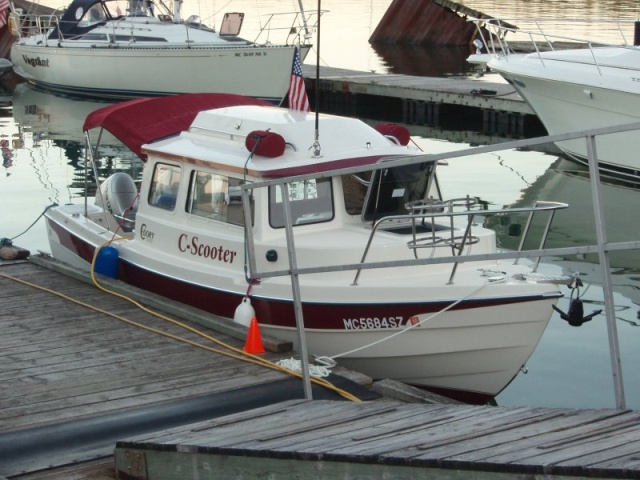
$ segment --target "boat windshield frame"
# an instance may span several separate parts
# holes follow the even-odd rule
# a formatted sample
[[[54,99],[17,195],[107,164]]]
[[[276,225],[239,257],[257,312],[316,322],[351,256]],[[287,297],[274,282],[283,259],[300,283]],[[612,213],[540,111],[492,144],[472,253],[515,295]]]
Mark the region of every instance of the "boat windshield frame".
[[[375,170],[369,182],[364,201],[361,217],[364,222],[374,222],[384,217],[406,214],[408,210],[406,206],[412,202],[426,199],[431,188],[436,166],[434,162],[416,162],[416,163],[384,169]]]
[[[69,6],[61,17],[57,28],[52,29],[48,39],[80,37],[85,34],[108,21],[117,20],[126,16],[154,18],[155,13],[152,5],[142,0],[74,0]]]

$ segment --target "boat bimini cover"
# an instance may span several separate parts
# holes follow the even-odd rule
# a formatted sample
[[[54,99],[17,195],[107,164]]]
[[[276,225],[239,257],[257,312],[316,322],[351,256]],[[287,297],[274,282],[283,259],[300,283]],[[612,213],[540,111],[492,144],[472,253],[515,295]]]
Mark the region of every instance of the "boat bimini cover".
[[[255,98],[229,94],[183,94],[179,95],[135,99],[114,104],[97,110],[88,115],[83,126],[84,133],[98,126],[108,131],[145,162],[146,156],[142,151],[142,145],[175,135],[188,129],[200,111],[242,105],[274,106],[269,102]]]

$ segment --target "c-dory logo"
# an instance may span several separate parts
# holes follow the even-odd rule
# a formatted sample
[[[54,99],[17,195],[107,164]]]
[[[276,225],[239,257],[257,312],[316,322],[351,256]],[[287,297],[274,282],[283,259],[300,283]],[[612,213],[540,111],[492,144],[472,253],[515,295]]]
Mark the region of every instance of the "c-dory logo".
[[[39,57],[36,58],[32,58],[25,55],[23,55],[23,58],[24,62],[32,66],[33,67],[49,67],[49,59],[44,60]]]
[[[141,227],[140,234],[141,239],[152,243],[155,235],[154,232],[147,229],[147,225],[142,223]]]

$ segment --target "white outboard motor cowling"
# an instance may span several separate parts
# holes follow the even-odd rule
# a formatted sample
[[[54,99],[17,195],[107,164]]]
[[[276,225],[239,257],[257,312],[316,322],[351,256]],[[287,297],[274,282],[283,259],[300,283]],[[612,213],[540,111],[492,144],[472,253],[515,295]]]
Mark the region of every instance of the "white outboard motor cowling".
[[[123,172],[119,172],[110,176],[100,187],[100,194],[96,195],[95,204],[109,212],[118,219],[131,218],[133,213],[137,210],[137,198],[138,192],[134,181],[131,176]]]

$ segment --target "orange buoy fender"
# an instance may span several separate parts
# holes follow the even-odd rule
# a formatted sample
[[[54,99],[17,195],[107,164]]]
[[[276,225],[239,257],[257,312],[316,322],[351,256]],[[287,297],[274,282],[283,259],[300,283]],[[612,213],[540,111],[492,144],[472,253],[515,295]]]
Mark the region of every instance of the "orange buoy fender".
[[[391,137],[396,140],[398,144],[405,146],[409,144],[410,138],[409,130],[405,127],[394,123],[380,123],[375,126],[375,129],[380,133],[388,137]]]
[[[283,137],[275,132],[258,130],[249,133],[245,141],[245,145],[248,150],[256,155],[268,157],[272,158],[280,156],[284,153],[285,147],[285,141]]]

